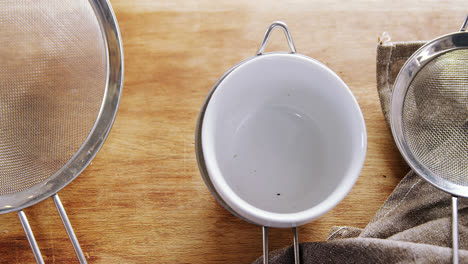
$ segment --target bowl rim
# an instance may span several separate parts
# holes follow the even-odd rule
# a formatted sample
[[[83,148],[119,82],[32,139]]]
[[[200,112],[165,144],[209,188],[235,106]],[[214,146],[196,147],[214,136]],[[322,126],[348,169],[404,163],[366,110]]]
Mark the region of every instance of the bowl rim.
[[[279,227],[293,227],[301,225],[311,221],[319,217],[333,208],[349,193],[360,174],[365,159],[367,144],[367,136],[365,124],[363,116],[357,101],[349,88],[337,74],[323,64],[309,57],[296,53],[272,52],[249,58],[241,62],[230,69],[216,82],[208,94],[202,106],[197,122],[195,143],[198,164],[203,179],[208,188],[219,203],[234,215],[248,222],[264,226]],[[203,128],[206,121],[205,114],[210,104],[211,97],[228,75],[248,62],[252,64],[254,60],[260,60],[266,58],[279,57],[287,56],[307,61],[325,70],[326,74],[330,74],[336,78],[343,89],[344,96],[350,98],[352,103],[350,105],[353,109],[353,113],[358,115],[360,134],[360,148],[357,150],[360,155],[352,158],[350,167],[342,178],[340,182],[328,197],[313,207],[298,212],[290,213],[279,213],[271,212],[258,208],[244,200],[236,194],[223,178],[213,153],[210,153],[208,144],[203,139]]]

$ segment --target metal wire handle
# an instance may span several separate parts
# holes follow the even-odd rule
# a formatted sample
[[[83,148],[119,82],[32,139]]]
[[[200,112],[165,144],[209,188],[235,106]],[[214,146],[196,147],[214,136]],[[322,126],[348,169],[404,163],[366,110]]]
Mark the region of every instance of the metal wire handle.
[[[268,264],[269,260],[268,253],[268,227],[264,225],[262,229],[263,233],[263,262],[264,264]],[[292,230],[293,232],[293,236],[294,258],[295,264],[300,264],[299,251],[299,245],[297,232],[297,228],[293,226]]]
[[[43,259],[39,248],[36,241],[33,233],[26,216],[24,212],[20,210],[17,212],[22,225],[32,250],[37,263],[40,264],[44,264],[44,260]]]
[[[52,196],[52,197],[65,228],[68,235],[72,244],[80,264],[86,264],[87,262],[74,232],[64,208],[57,194]],[[22,210],[18,210],[18,215],[24,230],[33,252],[35,259],[38,264],[43,264],[45,263],[42,257],[42,255],[38,246],[31,228],[29,223],[25,214]]]
[[[259,49],[257,53],[257,55],[262,55],[264,51],[271,33],[274,28],[279,27],[284,31],[291,53],[296,53],[296,51],[295,46],[293,42],[292,37],[287,26],[284,22],[280,21],[274,21],[269,27],[266,32],[263,40]]]
[[[458,239],[459,241],[458,232],[458,213],[457,198],[456,196],[452,196],[452,253],[452,260],[453,264],[459,264],[458,245]]]
[[[466,31],[466,30],[468,23],[468,15],[467,15],[464,22],[461,27],[460,30],[462,32]]]

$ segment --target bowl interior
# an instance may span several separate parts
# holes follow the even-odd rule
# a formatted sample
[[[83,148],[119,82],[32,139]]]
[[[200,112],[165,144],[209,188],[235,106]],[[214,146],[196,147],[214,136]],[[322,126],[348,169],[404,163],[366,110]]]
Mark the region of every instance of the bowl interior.
[[[207,106],[202,127],[202,143],[204,156],[209,175],[217,191],[226,202],[239,210],[245,210],[235,202],[241,200],[253,207],[268,212],[282,214],[298,213],[312,209],[328,199],[330,209],[350,190],[361,168],[365,151],[365,130],[361,112],[352,94],[342,80],[326,67],[316,61],[303,56],[287,54],[272,54],[257,57],[242,64],[230,73],[219,85],[214,92]],[[248,218],[249,213],[239,212]],[[341,185],[340,194],[335,192]]]

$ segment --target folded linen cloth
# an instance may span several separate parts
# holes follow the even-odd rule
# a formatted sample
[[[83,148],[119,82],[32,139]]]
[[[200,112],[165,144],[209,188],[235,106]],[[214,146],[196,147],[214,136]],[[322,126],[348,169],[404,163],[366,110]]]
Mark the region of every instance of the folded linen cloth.
[[[399,184],[371,221],[364,229],[349,227],[333,227],[327,240],[323,242],[300,243],[300,258],[302,264],[316,263],[451,263],[452,256],[451,241],[451,196],[437,189],[416,174],[410,171]],[[377,45],[377,88],[382,108],[387,124],[389,124],[389,112],[391,92],[395,80],[401,68],[405,62],[424,42],[400,42],[398,43],[385,43]],[[459,213],[459,251],[460,263],[468,263],[468,199],[459,199],[458,209]],[[294,263],[293,246],[270,252],[270,263],[280,264]],[[253,263],[258,264],[263,263],[261,257]]]

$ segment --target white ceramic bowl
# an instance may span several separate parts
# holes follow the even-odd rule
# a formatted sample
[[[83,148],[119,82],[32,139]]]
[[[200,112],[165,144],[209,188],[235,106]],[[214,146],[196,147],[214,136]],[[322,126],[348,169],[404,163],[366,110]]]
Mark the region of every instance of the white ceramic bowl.
[[[340,202],[351,189],[358,177],[364,162],[366,149],[366,130],[364,120],[357,102],[346,84],[329,68],[317,61],[303,55],[282,53],[271,53],[251,58],[239,64],[229,71],[218,81],[206,103],[206,108],[199,120],[202,162],[206,169],[204,177],[210,189],[225,207],[235,214],[249,221],[260,225],[274,227],[295,227],[309,222],[330,210]]]

